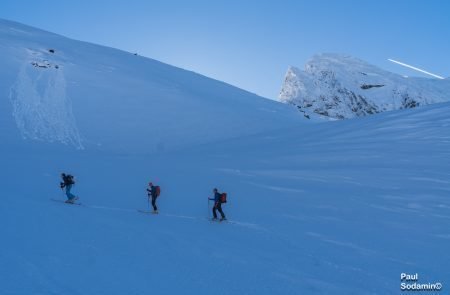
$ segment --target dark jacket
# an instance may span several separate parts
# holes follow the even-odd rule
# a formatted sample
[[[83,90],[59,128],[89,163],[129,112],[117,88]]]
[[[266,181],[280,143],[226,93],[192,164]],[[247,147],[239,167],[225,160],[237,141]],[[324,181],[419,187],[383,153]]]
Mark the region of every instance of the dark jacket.
[[[63,175],[62,180],[64,181],[60,183],[61,188],[63,188],[67,186],[75,184],[74,180],[72,175]]]
[[[150,186],[151,187],[147,188],[149,198],[150,197],[155,198],[157,197],[156,190],[156,186],[152,186],[154,185]]]
[[[214,203],[220,203],[221,193],[217,192],[214,194],[214,198],[209,198],[209,200],[212,200],[216,202]]]

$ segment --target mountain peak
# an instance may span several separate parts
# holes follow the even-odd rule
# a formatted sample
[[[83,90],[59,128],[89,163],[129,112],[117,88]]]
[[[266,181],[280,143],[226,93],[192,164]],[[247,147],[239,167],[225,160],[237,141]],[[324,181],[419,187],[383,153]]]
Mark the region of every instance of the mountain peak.
[[[349,55],[332,53],[315,54],[306,63],[303,71],[293,66],[289,66],[279,97],[279,101],[294,105],[302,112],[309,115],[319,115],[336,119],[345,119],[373,114],[391,110],[410,108],[450,100],[449,93],[450,88],[448,83],[433,79],[419,78],[407,78],[384,70],[367,62]]]

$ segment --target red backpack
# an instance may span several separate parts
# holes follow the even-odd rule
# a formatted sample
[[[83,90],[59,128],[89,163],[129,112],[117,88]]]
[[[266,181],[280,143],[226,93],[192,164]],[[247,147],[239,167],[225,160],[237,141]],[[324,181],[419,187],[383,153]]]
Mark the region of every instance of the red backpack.
[[[222,193],[220,197],[220,202],[223,203],[227,203],[227,193]]]
[[[156,197],[157,196],[161,195],[160,194],[160,190],[161,192],[160,187],[161,186],[155,186]]]

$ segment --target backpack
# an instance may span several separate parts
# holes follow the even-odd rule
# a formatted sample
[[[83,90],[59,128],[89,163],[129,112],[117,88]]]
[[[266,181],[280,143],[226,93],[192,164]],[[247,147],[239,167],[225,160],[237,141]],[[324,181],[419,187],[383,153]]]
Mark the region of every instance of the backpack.
[[[220,200],[220,203],[227,203],[227,193],[222,193],[219,200]]]
[[[160,186],[155,186],[155,190],[156,196],[159,196],[161,191],[160,188]]]
[[[67,185],[71,185],[75,184],[74,177],[71,175],[66,175],[63,180],[65,181],[63,182]]]

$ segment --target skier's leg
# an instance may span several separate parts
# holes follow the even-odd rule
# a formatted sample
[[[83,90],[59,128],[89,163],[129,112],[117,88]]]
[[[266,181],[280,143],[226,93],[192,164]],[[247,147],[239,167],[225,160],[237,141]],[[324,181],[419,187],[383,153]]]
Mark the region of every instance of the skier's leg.
[[[72,202],[79,198],[76,197],[76,196],[71,193],[71,191],[72,185],[67,185],[66,188],[66,194],[69,202],[70,201]]]
[[[222,219],[225,219],[225,215],[222,209],[221,203],[219,203],[217,207],[218,210],[221,215]]]
[[[217,210],[217,206],[216,203],[213,207],[212,211],[213,215],[213,218],[216,219],[217,219],[217,215],[216,210]]]
[[[152,197],[152,204],[154,211],[157,211],[158,210],[156,204],[156,197]]]
[[[72,197],[71,191],[70,193],[72,185],[66,185],[66,195],[68,200],[71,200],[72,199],[71,195]]]
[[[74,203],[76,198],[72,193],[71,195],[71,191],[72,185],[66,185],[65,189],[66,191],[67,200],[64,202],[69,203]]]

